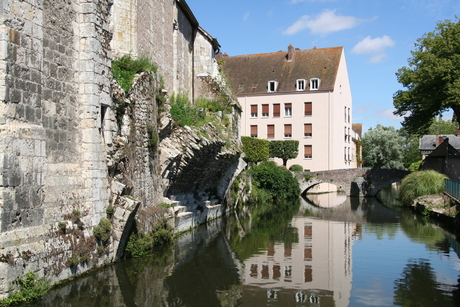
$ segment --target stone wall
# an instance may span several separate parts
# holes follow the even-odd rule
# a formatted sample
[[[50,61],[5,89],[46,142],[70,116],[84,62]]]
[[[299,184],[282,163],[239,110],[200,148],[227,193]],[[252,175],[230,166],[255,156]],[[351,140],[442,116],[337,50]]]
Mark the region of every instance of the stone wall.
[[[188,128],[178,130],[166,111],[162,119],[158,117],[160,104],[165,102],[164,86],[168,92],[181,89],[192,95],[194,91],[194,47],[197,23],[184,1],[150,0],[1,0],[0,7],[0,298],[7,296],[18,277],[31,270],[53,282],[65,279],[121,257],[137,212],[151,209],[174,193],[187,193],[196,189],[212,191],[222,200],[240,165],[236,128],[239,122],[239,110],[234,103],[234,112],[226,117],[216,115],[223,121],[230,120],[225,141],[216,127],[209,125],[199,135]],[[148,55],[159,64],[159,73],[144,73],[137,75],[131,90],[126,94],[112,79],[111,68],[112,54],[125,54],[132,52]],[[108,207],[114,208],[110,220],[109,239],[101,239],[92,232],[107,215]],[[212,53],[206,52],[211,57],[202,61],[213,64]],[[153,223],[147,216],[145,224]],[[227,92],[223,83],[219,87]],[[167,111],[167,104],[160,107]]]
[[[103,134],[103,110],[112,104],[110,96],[110,34],[108,24],[111,0],[95,1],[82,1],[38,0],[12,1],[1,1],[1,14],[0,103],[0,160],[2,167],[2,177],[0,189],[0,256],[0,298],[11,288],[10,282],[27,270],[34,270],[53,281],[62,279],[87,269],[88,265],[72,266],[71,259],[84,254],[90,260],[89,250],[96,250],[96,243],[92,234],[92,228],[104,216],[109,200],[105,145]],[[97,264],[111,257],[108,252],[90,262]]]

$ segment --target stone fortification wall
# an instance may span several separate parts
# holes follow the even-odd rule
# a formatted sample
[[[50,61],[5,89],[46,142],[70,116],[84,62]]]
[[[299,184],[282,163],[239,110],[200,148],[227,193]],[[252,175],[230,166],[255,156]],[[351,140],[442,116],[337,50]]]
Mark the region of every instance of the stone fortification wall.
[[[93,1],[28,0],[22,1],[6,0],[1,2],[0,49],[0,161],[2,168],[0,196],[0,297],[4,297],[11,286],[10,282],[30,269],[54,281],[68,277],[79,271],[85,271],[89,266],[74,267],[71,259],[96,249],[96,243],[92,234],[92,228],[104,216],[109,199],[105,146],[102,130],[104,123],[103,111],[111,105],[110,90],[110,59],[108,18],[111,0]],[[103,261],[110,256],[106,253],[94,261]]]
[[[189,6],[183,1],[158,0],[152,1],[130,0],[119,0],[114,2],[112,24],[114,33],[112,45],[116,57],[125,54],[130,54],[135,57],[144,56],[148,57],[153,61],[158,64],[159,72],[163,77],[166,89],[169,93],[182,91],[186,93],[193,94],[193,58],[194,42],[197,25],[196,21],[191,13],[183,10]]]
[[[166,98],[161,96],[163,86],[170,92],[182,89],[192,95],[195,84],[193,59],[197,23],[184,1],[154,0],[22,0],[1,0],[0,7],[0,298],[7,296],[18,277],[31,270],[53,282],[65,279],[121,257],[133,221],[138,211],[151,209],[169,195],[188,193],[194,189],[213,190],[222,201],[236,172],[241,168],[236,138],[237,134],[231,131],[224,142],[215,127],[208,126],[205,137],[174,128],[174,123],[166,116],[160,128],[159,105]],[[159,74],[143,73],[137,76],[132,89],[125,94],[112,79],[111,68],[112,55],[131,53],[148,55],[159,64]],[[106,218],[109,206],[112,210],[107,238],[93,233],[94,229],[105,229],[100,221]],[[235,108],[229,119],[235,132],[239,119],[239,109]],[[208,48],[210,59],[202,58],[207,64],[214,61]],[[146,217],[145,224],[153,222]],[[220,116],[222,122],[228,118]]]

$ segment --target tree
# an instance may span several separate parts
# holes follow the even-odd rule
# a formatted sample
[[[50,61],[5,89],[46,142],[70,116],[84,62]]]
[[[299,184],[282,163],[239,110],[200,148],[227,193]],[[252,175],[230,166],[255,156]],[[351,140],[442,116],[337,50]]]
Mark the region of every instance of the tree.
[[[283,166],[287,166],[287,160],[296,158],[298,155],[299,141],[293,140],[285,140],[281,141],[271,141],[270,144],[270,157],[275,158],[281,158],[283,161]]]
[[[411,52],[412,56],[408,61],[409,67],[401,67],[396,74],[398,81],[408,90],[399,90],[393,95],[393,100],[396,110],[394,114],[404,116],[403,126],[411,133],[425,133],[430,124],[432,119],[447,110],[452,109],[456,118],[460,118],[460,20],[458,19],[454,22],[447,20],[438,23],[434,31],[426,34],[415,43],[415,51]]]
[[[385,168],[404,169],[403,162],[403,147],[404,139],[393,126],[385,127],[379,124],[378,124],[375,129],[369,129],[365,134],[363,138],[363,152],[364,166],[380,168]]]
[[[269,156],[269,145],[270,141],[262,139],[252,138],[253,137],[242,136],[241,138],[243,146],[243,151],[245,155],[244,160],[249,163],[257,163],[268,160]]]

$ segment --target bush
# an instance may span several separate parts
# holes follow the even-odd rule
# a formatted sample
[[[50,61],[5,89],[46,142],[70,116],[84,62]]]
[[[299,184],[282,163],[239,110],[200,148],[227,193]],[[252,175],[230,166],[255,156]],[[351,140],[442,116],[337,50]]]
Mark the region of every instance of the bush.
[[[107,219],[111,219],[113,217],[115,210],[115,208],[113,206],[109,205],[106,209],[106,211]]]
[[[292,175],[290,172],[283,168],[276,165],[276,163],[272,161],[263,162],[259,165],[252,168],[249,172],[252,175],[253,183],[257,188],[265,190],[274,199],[282,199],[297,198],[300,194],[300,190],[298,182]]]
[[[104,218],[102,219],[101,219],[98,225],[94,227],[93,232],[94,236],[99,240],[104,242],[108,240],[110,237],[112,224],[111,223],[109,219]]]
[[[131,55],[125,55],[120,58],[112,61],[112,73],[114,78],[122,88],[126,92],[128,92],[132,86],[132,84],[135,74],[145,71],[150,71],[157,72],[157,66],[151,62],[148,58],[144,57],[138,59],[134,59]]]
[[[206,121],[206,115],[205,111],[196,107],[191,105],[188,96],[184,94],[173,94],[170,98],[171,111],[170,109],[172,118],[182,127],[187,126],[192,126],[199,127],[203,125]]]
[[[24,278],[18,278],[18,283],[20,288],[19,292],[14,293],[4,300],[0,301],[0,306],[6,306],[16,304],[20,302],[27,302],[42,296],[47,292],[50,287],[50,283],[49,280],[43,278],[41,279],[37,279],[37,274],[32,271],[29,271]]]
[[[295,164],[293,166],[292,164],[289,168],[289,170],[295,173],[299,173],[303,172],[303,167],[301,165]]]
[[[444,192],[445,188],[445,184],[444,180],[448,177],[444,175],[432,170],[427,170],[425,171],[419,171],[413,172],[405,177],[401,182],[400,193],[400,197],[403,205],[408,206],[412,205],[413,201],[418,197],[427,195],[438,194]]]
[[[245,155],[244,160],[249,163],[256,163],[268,160],[269,156],[269,151],[270,141],[266,140],[260,139],[244,136],[241,137],[243,147],[243,151]]]

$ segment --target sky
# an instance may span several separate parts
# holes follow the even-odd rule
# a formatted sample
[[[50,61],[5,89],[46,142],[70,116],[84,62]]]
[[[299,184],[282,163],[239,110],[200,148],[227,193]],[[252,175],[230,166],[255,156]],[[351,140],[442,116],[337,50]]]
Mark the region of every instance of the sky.
[[[408,65],[408,60],[415,47],[414,43],[425,34],[434,30],[438,22],[448,20],[454,21],[460,14],[460,0],[264,0],[186,0],[200,26],[218,40],[222,51],[231,56],[236,55],[276,52],[282,50],[286,51],[289,44],[301,49],[321,48],[343,46],[345,54],[353,99],[353,123],[363,123],[363,132],[379,124],[400,129],[402,118],[394,116],[393,95],[396,91],[405,89],[397,80],[396,73],[398,69]],[[452,117],[452,113],[446,113],[442,118],[449,121]]]

